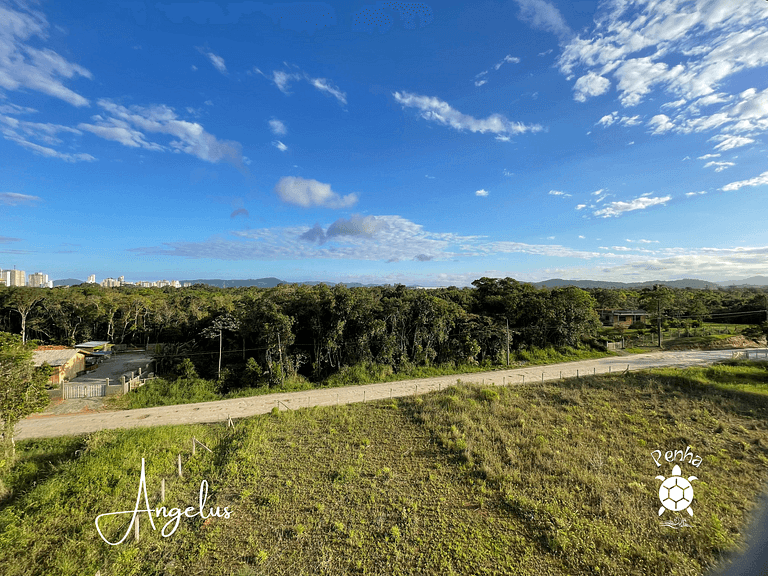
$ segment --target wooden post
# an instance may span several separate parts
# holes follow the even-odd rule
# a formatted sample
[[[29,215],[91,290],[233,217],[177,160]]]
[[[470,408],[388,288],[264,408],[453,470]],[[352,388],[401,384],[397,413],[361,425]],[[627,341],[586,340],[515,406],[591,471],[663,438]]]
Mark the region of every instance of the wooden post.
[[[181,477],[182,477],[182,472],[181,457],[179,453],[178,456],[178,476]]]
[[[139,516],[137,513],[135,520],[135,538],[136,542],[138,542],[140,537],[139,520]]]
[[[577,379],[579,376],[579,371],[577,368]]]
[[[510,363],[509,356],[509,336],[508,317],[506,320],[506,336],[507,344],[506,357],[507,363],[506,361],[507,368],[509,365],[509,361]]]
[[[195,439],[193,436],[192,443],[192,453],[193,457],[196,453],[195,440]]]
[[[138,375],[140,378],[142,373],[142,369],[140,366],[138,369]]]
[[[161,483],[161,502],[165,503],[165,478],[162,478]]]
[[[365,404],[365,389],[363,392],[363,401]]]

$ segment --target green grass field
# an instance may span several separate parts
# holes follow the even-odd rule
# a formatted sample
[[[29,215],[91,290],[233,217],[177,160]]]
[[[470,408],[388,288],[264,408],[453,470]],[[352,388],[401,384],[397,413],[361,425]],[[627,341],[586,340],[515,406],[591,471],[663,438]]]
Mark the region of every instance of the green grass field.
[[[240,420],[233,430],[222,425],[162,427],[127,431],[106,431],[83,437],[19,442],[17,464],[0,474],[6,494],[0,506],[0,573],[7,575],[157,575],[398,574],[441,575],[541,574],[699,575],[739,543],[751,509],[768,477],[768,367],[762,363],[734,362],[730,365],[572,379],[550,384],[490,388],[466,383],[420,397],[336,407],[302,409]],[[230,507],[231,518],[182,518],[175,533],[167,538],[151,528],[143,513],[139,543],[130,534],[123,544],[110,546],[100,539],[93,521],[98,514],[134,509],[142,457],[146,459],[149,506],[159,505],[161,477],[166,479],[166,506],[197,506],[201,480],[210,483],[208,506]],[[657,475],[671,476],[672,462],[655,463],[652,451],[685,450],[686,446],[702,459],[699,467],[681,462],[683,476],[696,475],[692,516],[666,511],[660,520]],[[106,518],[104,534],[115,542],[129,526],[130,516]],[[674,529],[659,522],[684,517],[691,526]],[[212,450],[190,451],[193,436]],[[184,478],[176,476],[178,454],[182,456]]]

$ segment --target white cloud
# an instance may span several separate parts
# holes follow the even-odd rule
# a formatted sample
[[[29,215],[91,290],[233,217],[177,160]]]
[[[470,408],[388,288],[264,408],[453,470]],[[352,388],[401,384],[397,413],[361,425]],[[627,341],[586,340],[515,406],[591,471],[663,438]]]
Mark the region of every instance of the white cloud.
[[[475,191],[475,195],[481,197],[487,197],[489,194],[489,192],[483,189],[482,189]]]
[[[720,172],[736,164],[732,162],[726,162],[710,161],[703,167],[710,167],[715,166],[716,168],[715,172]]]
[[[424,96],[406,92],[395,92],[392,96],[404,107],[413,107],[420,110],[422,118],[459,130],[466,130],[483,134],[487,132],[503,137],[528,132],[538,132],[543,129],[539,124],[529,125],[518,122],[512,122],[499,114],[493,114],[484,119],[478,119],[455,110],[449,104],[434,97]]]
[[[576,210],[581,210],[587,207],[585,204],[580,204],[575,207]]]
[[[706,160],[706,159],[719,157],[722,155],[720,154],[713,154],[709,153],[699,157],[697,158],[701,160]]]
[[[581,239],[585,239],[585,236],[581,235],[579,235],[578,238]]]
[[[674,129],[675,125],[669,117],[664,114],[660,114],[653,117],[646,125],[653,129],[651,134],[662,134]]]
[[[342,197],[331,190],[331,186],[312,179],[306,179],[298,177],[282,177],[274,188],[277,195],[285,202],[303,207],[320,206],[331,208],[346,208],[355,204],[358,200],[358,196],[352,193]]]
[[[0,5],[0,88],[13,91],[27,89],[37,91],[62,100],[79,107],[88,106],[89,102],[86,98],[64,86],[63,81],[78,77],[92,78],[91,72],[79,65],[70,62],[49,48],[37,48],[32,46],[30,41],[34,38],[44,41],[48,39],[49,22],[42,13],[26,6],[22,1],[12,5],[7,3]]]
[[[585,102],[589,97],[602,95],[608,91],[610,87],[610,81],[602,76],[598,75],[593,72],[589,73],[579,78],[574,85],[575,94],[574,99],[580,102]]]
[[[754,138],[750,138],[741,136],[717,135],[709,140],[721,142],[715,146],[715,150],[726,151],[755,142]]]
[[[618,120],[618,113],[619,112],[615,111],[610,114],[603,116],[596,124],[602,125],[605,127],[611,126],[613,124]]]
[[[89,154],[83,153],[73,154],[63,153],[53,149],[36,144],[20,138],[16,139],[9,138],[19,145],[28,149],[37,154],[45,157],[61,159],[67,162],[72,163],[83,161],[91,162],[96,160],[96,158]]]
[[[333,96],[340,102],[345,105],[347,104],[346,94],[333,85],[327,80],[323,78],[307,78],[308,81],[316,88],[321,91]]]
[[[511,55],[506,55],[500,62],[495,65],[494,64],[494,69],[497,70],[505,63],[518,63],[520,62],[520,58],[516,57],[512,57]]]
[[[318,90],[337,99],[343,105],[347,105],[346,94],[328,80],[324,78],[313,78],[305,73],[291,73],[280,71],[273,71],[272,76],[272,80],[278,88],[280,90],[287,95],[291,94],[288,90],[291,82],[295,80],[305,80]],[[266,77],[260,70],[255,69],[260,73]]]
[[[38,123],[19,120],[13,117],[0,115],[0,132],[5,140],[11,141],[39,155],[51,158],[57,158],[71,163],[83,161],[92,161],[97,160],[92,155],[84,153],[72,154],[58,151],[50,147],[63,143],[58,134],[63,133],[81,135],[81,131],[66,126],[49,123]],[[30,138],[48,145],[46,146],[30,141]]]
[[[475,86],[479,87],[487,83],[487,80],[481,80],[477,81],[477,80],[474,82]]]
[[[689,197],[697,195],[702,195],[706,194],[706,191],[700,191],[698,192],[689,192],[685,194],[685,195]]]
[[[288,132],[288,130],[283,123],[276,119],[277,118],[272,118],[269,122],[269,129],[277,136],[282,136]]]
[[[37,196],[28,195],[17,193],[0,193],[0,204],[13,206],[24,205],[31,205],[42,200]]]
[[[619,201],[611,202],[604,208],[593,212],[594,215],[602,218],[617,217],[627,212],[644,209],[657,205],[663,205],[671,199],[671,196],[659,197],[654,198],[643,196],[627,202]]]
[[[95,124],[79,123],[78,128],[89,131],[100,137],[132,147],[140,147],[152,150],[171,150],[187,153],[209,162],[228,161],[240,167],[243,163],[240,143],[220,140],[206,132],[200,124],[179,120],[173,108],[163,105],[154,105],[147,107],[137,106],[125,107],[106,99],[100,99],[97,104],[108,113],[107,119],[100,116],[93,117]],[[149,141],[146,137],[145,133],[155,133],[167,135],[175,139],[164,145]]]
[[[662,102],[652,124],[656,135],[673,131],[680,134],[717,130],[723,139],[718,150],[726,150],[753,142],[755,135],[768,133],[768,90],[747,89],[738,94],[732,93],[729,82],[741,74],[768,67],[768,29],[763,11],[753,2],[734,3],[727,0],[613,0],[600,3],[594,26],[568,42],[557,61],[560,71],[573,83],[575,98],[581,101],[607,91],[610,81],[616,82],[619,103],[627,108],[646,100]],[[605,127],[619,120],[616,114],[603,117],[599,123]],[[706,108],[715,108],[702,117],[701,111]]]
[[[224,59],[221,57],[201,47],[197,47],[197,50],[202,54],[207,57],[213,66],[223,75],[227,75],[227,71]]]
[[[561,39],[569,38],[573,34],[558,9],[552,4],[545,0],[515,0],[520,7],[520,18],[524,21],[528,22],[532,27],[555,33]]]
[[[283,143],[280,141],[273,141],[272,144],[281,151],[283,152],[287,151],[288,147]]]
[[[565,197],[569,197],[572,195],[561,191],[555,190],[551,190],[547,193],[550,195]]]
[[[732,191],[737,190],[743,187],[752,187],[757,186],[764,185],[768,184],[768,170],[758,176],[748,180],[733,182],[721,188],[721,190],[726,191]]]

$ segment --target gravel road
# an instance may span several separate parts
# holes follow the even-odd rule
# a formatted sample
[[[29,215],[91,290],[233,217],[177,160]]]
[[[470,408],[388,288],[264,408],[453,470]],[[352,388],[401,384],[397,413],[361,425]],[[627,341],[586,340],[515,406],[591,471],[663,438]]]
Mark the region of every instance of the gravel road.
[[[710,364],[718,360],[732,357],[734,350],[715,350],[711,351],[667,351],[497,371],[447,376],[337,388],[328,388],[201,403],[121,411],[80,413],[67,415],[41,414],[30,416],[16,426],[16,440],[90,433],[104,429],[129,428],[167,425],[217,422],[267,413],[277,406],[281,410],[312,406],[345,404],[425,393],[455,384],[458,379],[470,382],[483,382],[489,385],[515,384],[556,380],[562,377],[600,373],[623,371],[628,367],[632,371],[664,366],[681,367]],[[749,350],[753,353],[768,354],[768,350]]]

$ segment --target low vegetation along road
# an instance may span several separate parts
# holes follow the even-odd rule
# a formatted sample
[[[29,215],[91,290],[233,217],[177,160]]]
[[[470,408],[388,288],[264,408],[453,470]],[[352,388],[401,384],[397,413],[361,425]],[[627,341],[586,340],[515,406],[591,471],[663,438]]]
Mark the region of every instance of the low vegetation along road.
[[[531,383],[569,377],[662,367],[685,367],[709,364],[722,359],[731,358],[734,350],[715,350],[711,351],[666,351],[635,355],[614,357],[498,371],[446,376],[336,388],[327,388],[200,403],[131,410],[82,414],[32,416],[19,423],[16,428],[16,440],[32,438],[83,434],[108,429],[216,422],[268,413],[276,406],[280,410],[353,403],[420,394],[436,390],[455,384],[457,380],[495,385]],[[768,355],[768,351],[750,350],[751,354]]]

